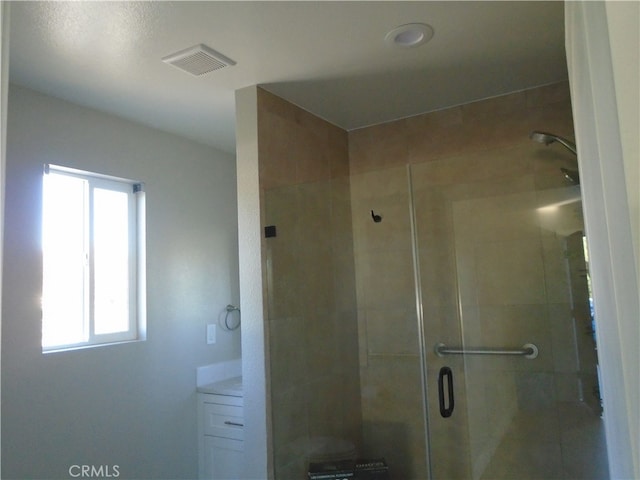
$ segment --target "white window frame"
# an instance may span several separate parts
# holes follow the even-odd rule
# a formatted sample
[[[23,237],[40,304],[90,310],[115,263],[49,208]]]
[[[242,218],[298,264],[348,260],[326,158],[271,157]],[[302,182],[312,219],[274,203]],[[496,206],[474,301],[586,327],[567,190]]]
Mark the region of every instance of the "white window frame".
[[[45,164],[44,175],[55,174],[79,178],[86,182],[85,201],[87,206],[84,223],[87,264],[85,269],[84,314],[84,341],[46,346],[42,345],[43,354],[126,342],[146,340],[146,285],[145,266],[146,262],[145,247],[145,199],[144,186],[142,182],[85,171],[57,165]],[[128,247],[129,251],[128,272],[128,325],[126,331],[98,334],[95,330],[95,312],[94,291],[95,283],[94,254],[94,189],[100,189],[127,193],[128,223]],[[47,200],[43,196],[43,203]],[[43,323],[45,314],[43,309]]]

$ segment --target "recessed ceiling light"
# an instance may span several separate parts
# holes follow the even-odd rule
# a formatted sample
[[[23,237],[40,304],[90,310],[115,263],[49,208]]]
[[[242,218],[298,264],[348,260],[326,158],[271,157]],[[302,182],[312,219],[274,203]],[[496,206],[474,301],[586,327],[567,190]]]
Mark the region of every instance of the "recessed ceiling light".
[[[434,32],[433,27],[427,24],[419,23],[412,23],[397,27],[386,34],[385,41],[392,46],[406,48],[413,48],[424,44],[433,38]]]

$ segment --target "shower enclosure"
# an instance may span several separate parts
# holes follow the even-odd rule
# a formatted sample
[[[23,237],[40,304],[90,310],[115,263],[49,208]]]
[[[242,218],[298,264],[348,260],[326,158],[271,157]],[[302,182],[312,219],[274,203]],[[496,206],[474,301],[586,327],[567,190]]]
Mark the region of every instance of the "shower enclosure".
[[[576,156],[560,147],[537,145],[527,135],[541,124],[570,137],[571,115],[566,84],[558,84],[347,133],[261,91],[259,124],[264,237],[263,251],[268,318],[273,457],[276,479],[305,478],[308,462],[357,456],[369,459],[386,458],[392,479],[607,479],[608,473],[600,401],[579,185],[566,178],[562,169],[576,171]]]

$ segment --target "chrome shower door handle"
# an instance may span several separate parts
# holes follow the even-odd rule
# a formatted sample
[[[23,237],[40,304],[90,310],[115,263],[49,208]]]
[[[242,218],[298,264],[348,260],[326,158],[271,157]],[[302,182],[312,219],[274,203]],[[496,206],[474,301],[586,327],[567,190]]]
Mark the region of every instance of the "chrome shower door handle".
[[[451,368],[445,366],[440,369],[438,380],[438,389],[440,413],[443,418],[447,418],[451,416],[455,407],[454,399],[453,376]],[[444,380],[446,376],[447,380],[447,394],[448,406],[445,406]]]

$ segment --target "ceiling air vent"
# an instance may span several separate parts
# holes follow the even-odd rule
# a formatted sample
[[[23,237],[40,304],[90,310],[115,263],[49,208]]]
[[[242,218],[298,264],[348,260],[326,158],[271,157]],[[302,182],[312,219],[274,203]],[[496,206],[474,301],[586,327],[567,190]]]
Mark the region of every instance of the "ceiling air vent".
[[[161,60],[176,67],[194,76],[199,76],[228,66],[232,66],[237,63],[203,44],[200,44],[195,46],[167,56]]]

